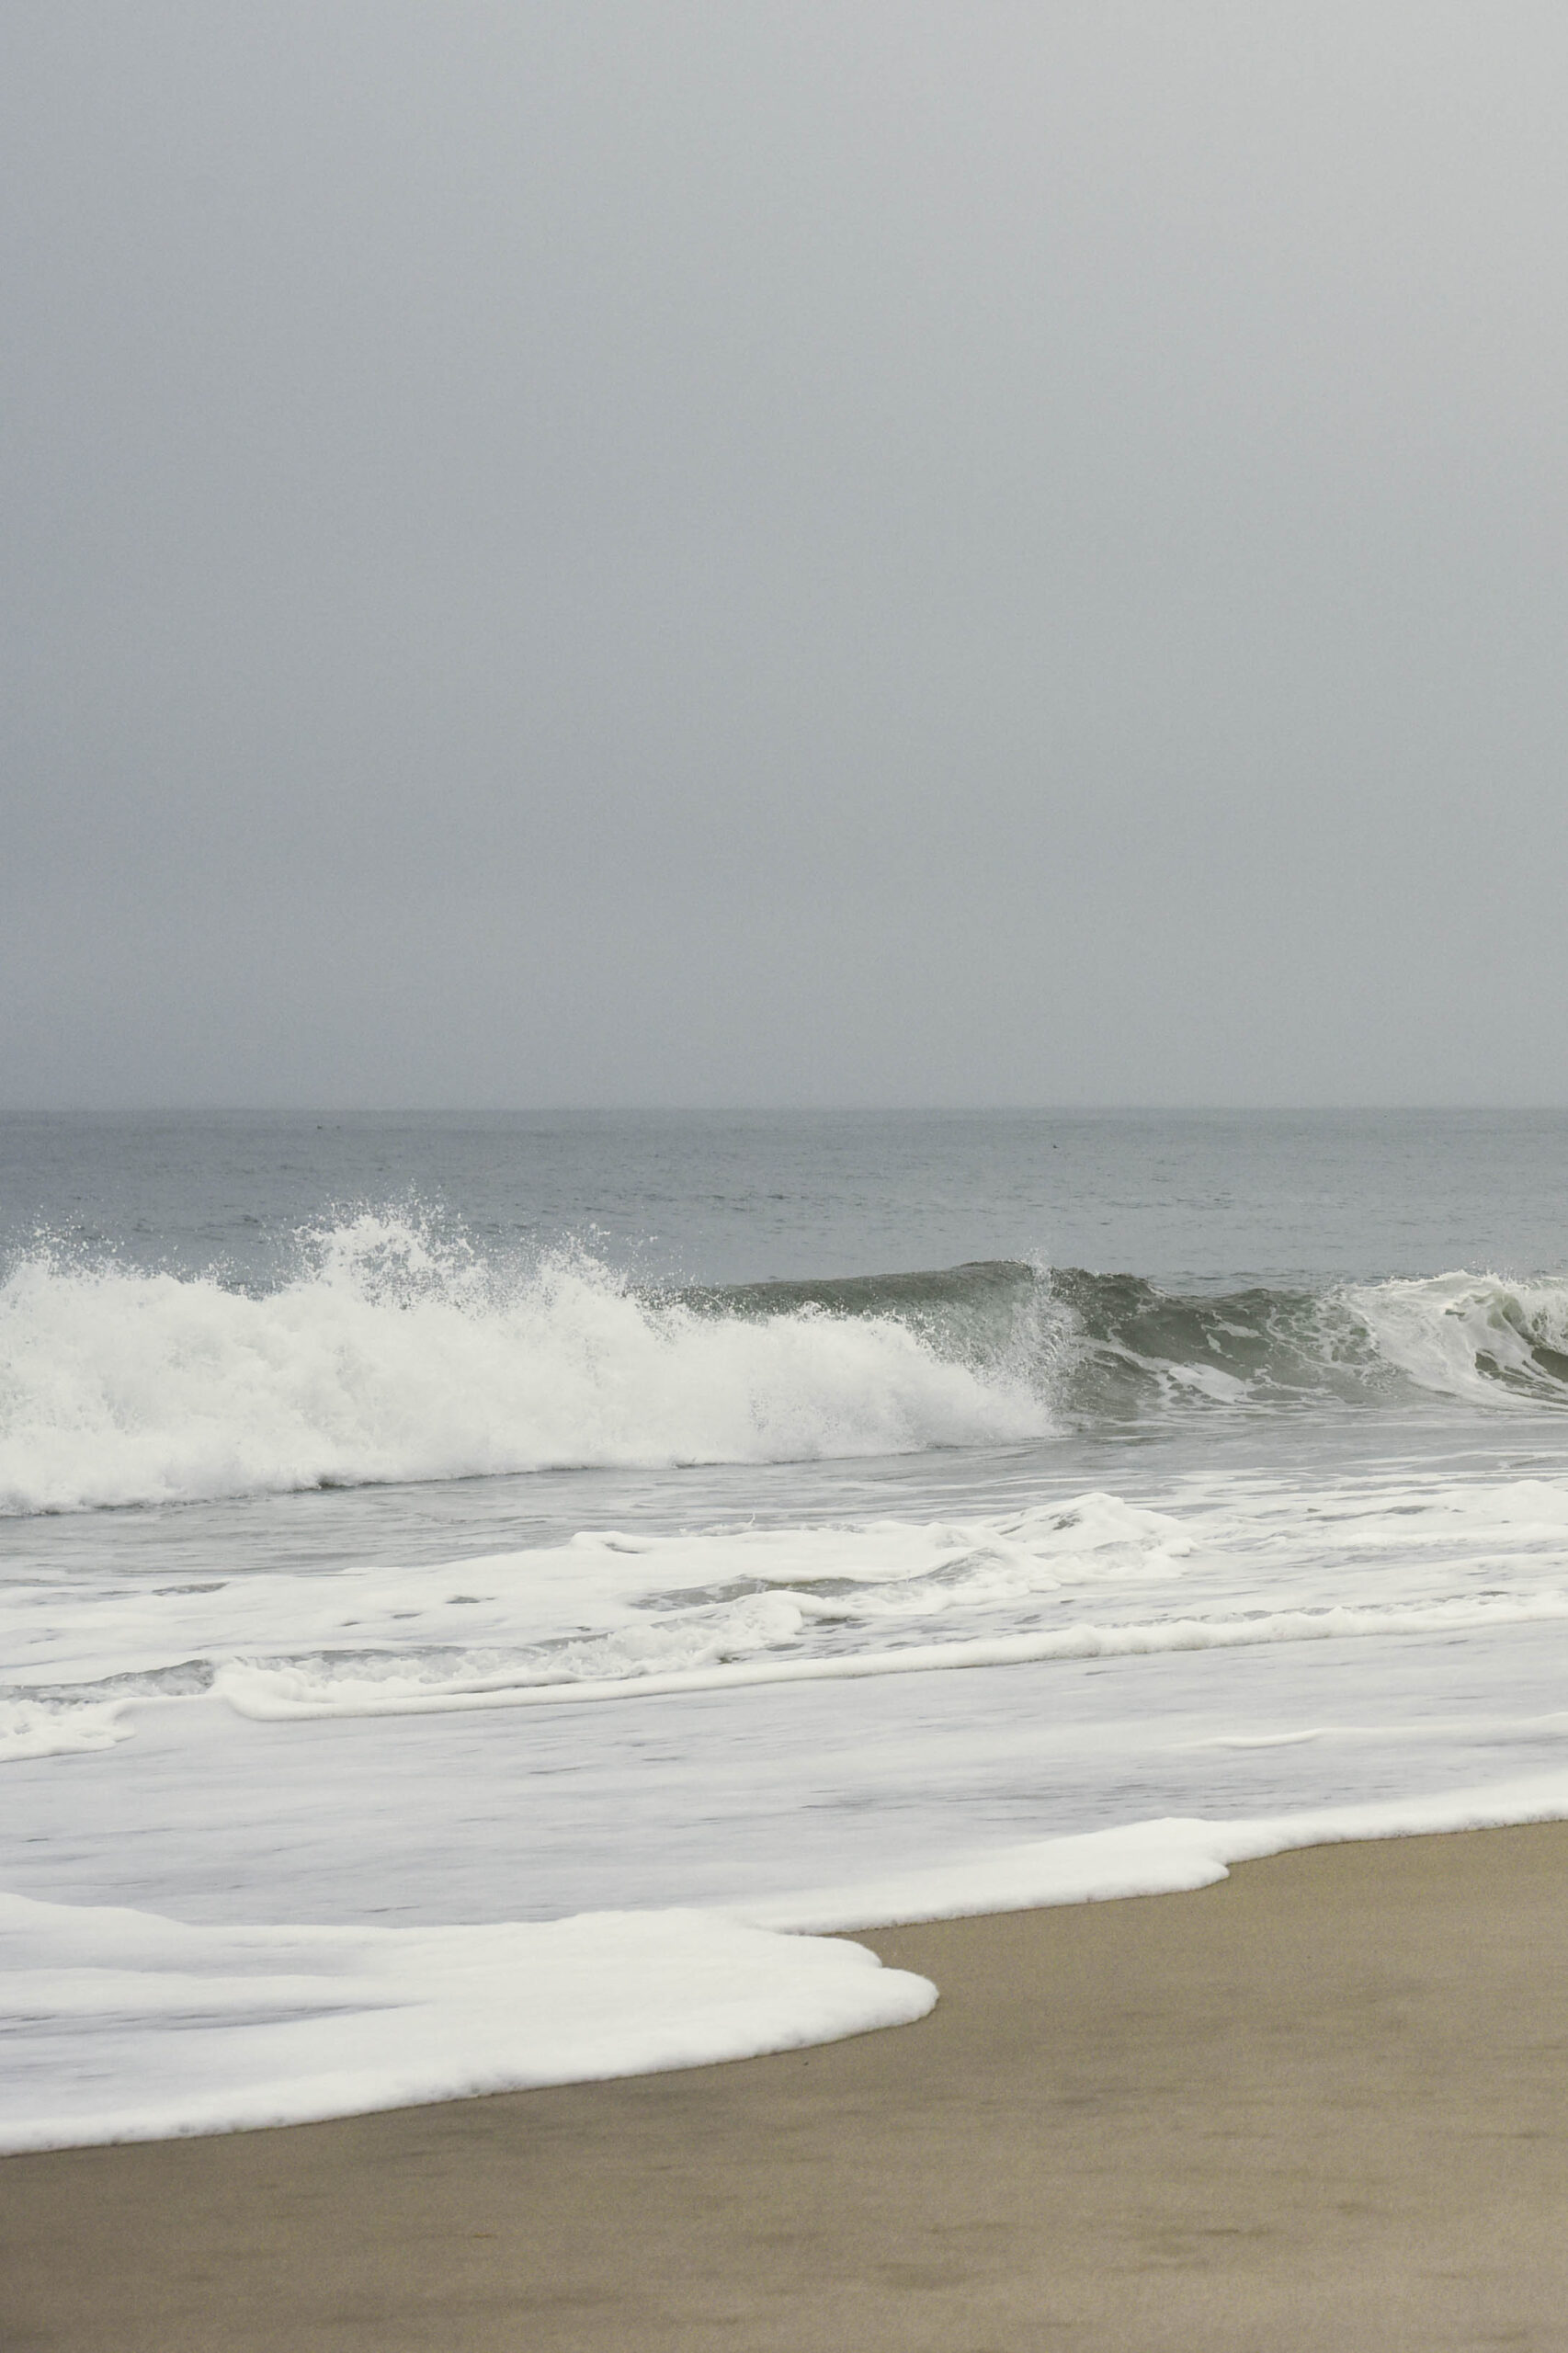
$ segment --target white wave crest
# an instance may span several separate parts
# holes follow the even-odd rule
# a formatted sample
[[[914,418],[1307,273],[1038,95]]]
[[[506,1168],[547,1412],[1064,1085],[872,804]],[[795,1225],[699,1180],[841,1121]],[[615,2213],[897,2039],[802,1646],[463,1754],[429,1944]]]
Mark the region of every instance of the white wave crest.
[[[1381,1358],[1424,1389],[1494,1406],[1512,1394],[1535,1402],[1562,1402],[1568,1364],[1568,1280],[1559,1277],[1514,1281],[1494,1276],[1455,1272],[1431,1278],[1392,1280],[1350,1288],[1345,1295],[1371,1334]]]
[[[708,1314],[642,1299],[590,1259],[561,1256],[502,1271],[422,1232],[416,1220],[363,1215],[323,1236],[307,1272],[267,1297],[245,1296],[215,1279],[67,1264],[44,1252],[23,1260],[0,1288],[0,1510],[12,1514],[571,1467],[781,1461],[888,1453],[1025,1438],[1049,1427],[1044,1407],[1021,1383],[951,1361],[892,1317],[842,1317],[808,1309],[759,1319]]]

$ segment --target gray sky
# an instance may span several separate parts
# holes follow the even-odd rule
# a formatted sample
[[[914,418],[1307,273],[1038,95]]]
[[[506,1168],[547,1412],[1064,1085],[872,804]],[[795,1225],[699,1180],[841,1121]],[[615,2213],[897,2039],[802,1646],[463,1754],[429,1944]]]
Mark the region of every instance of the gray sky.
[[[0,64],[4,238],[4,808],[0,819],[0,1101],[365,1103],[1568,1101],[1568,723],[1564,510],[1568,498],[1568,12],[1558,0],[12,0]]]

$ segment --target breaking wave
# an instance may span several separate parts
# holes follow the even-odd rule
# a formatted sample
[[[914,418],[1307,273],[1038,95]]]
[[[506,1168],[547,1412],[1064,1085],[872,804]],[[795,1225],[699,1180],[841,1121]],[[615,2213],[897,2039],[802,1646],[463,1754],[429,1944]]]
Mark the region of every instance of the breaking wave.
[[[572,1467],[806,1460],[1018,1440],[1050,1427],[1042,1399],[1006,1365],[948,1354],[892,1312],[837,1315],[805,1303],[788,1312],[715,1313],[704,1303],[641,1295],[589,1258],[571,1255],[500,1266],[405,1219],[363,1215],[316,1238],[301,1275],[261,1297],[206,1278],[69,1262],[40,1250],[15,1266],[0,1291],[0,1510],[12,1514]]]
[[[1173,1295],[1134,1276],[1098,1276],[1068,1269],[1048,1278],[1052,1297],[1072,1317],[1077,1337],[1057,1391],[1061,1404],[1081,1414],[1125,1414],[1154,1401],[1256,1404],[1330,1398],[1349,1404],[1401,1401],[1424,1392],[1494,1406],[1515,1401],[1568,1406],[1568,1279],[1551,1276],[1522,1282],[1465,1273],[1296,1290],[1257,1287],[1221,1295]]]
[[[220,1275],[176,1276],[33,1249],[0,1284],[0,1511],[10,1515],[564,1468],[799,1461],[1018,1442],[1156,1411],[1254,1409],[1320,1400],[1376,1405],[1436,1393],[1478,1404],[1568,1404],[1568,1279],[1455,1275],[1308,1290],[1256,1287],[1224,1294],[1174,1294],[1142,1278],[993,1261],[929,1273],[656,1291],[636,1288],[582,1253],[497,1261],[407,1213],[363,1213],[305,1239],[294,1278],[259,1295]]]
[[[813,1310],[841,1317],[898,1317],[940,1355],[980,1367],[1007,1364],[1050,1400],[1059,1425],[1130,1417],[1153,1405],[1268,1404],[1313,1399],[1370,1404],[1432,1392],[1477,1403],[1568,1404],[1568,1278],[1543,1277],[1525,1281],[1462,1273],[1309,1290],[1255,1286],[1228,1292],[1176,1293],[1138,1276],[993,1261],[927,1273],[807,1282],[778,1282],[682,1294],[700,1313],[765,1316]]]

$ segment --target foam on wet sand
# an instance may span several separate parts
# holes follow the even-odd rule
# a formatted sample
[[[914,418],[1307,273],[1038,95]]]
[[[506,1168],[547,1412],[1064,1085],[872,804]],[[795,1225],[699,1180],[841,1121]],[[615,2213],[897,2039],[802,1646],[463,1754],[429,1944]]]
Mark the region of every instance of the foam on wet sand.
[[[15,2157],[4,2163],[5,2293],[14,2341],[60,2353],[352,2348],[592,2353],[742,2347],[749,2353],[1439,2353],[1501,2343],[1549,2353],[1568,2306],[1568,2045],[1562,1987],[1568,1949],[1568,1825],[1542,1825],[1319,1847],[1244,1864],[1222,1883],[1187,1893],[933,1923],[871,1938],[889,1968],[939,1983],[938,2008],[909,2029],[739,2063],[403,2110],[288,2130]]]

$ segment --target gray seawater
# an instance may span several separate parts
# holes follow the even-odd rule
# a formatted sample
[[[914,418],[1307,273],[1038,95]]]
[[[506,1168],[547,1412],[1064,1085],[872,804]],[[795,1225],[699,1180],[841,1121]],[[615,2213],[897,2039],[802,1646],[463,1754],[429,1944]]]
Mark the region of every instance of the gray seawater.
[[[0,1114],[0,1249],[12,1254],[40,1231],[140,1265],[267,1283],[296,1270],[301,1235],[359,1207],[418,1202],[447,1216],[486,1248],[587,1241],[610,1263],[653,1277],[713,1283],[854,1276],[1008,1257],[1142,1275],[1166,1286],[1215,1288],[1433,1274],[1459,1267],[1521,1275],[1559,1270],[1563,1263],[1568,1114],[1561,1111],[1129,1112],[387,1113]]]
[[[844,1877],[894,1860],[1173,1812],[1252,1813],[1449,1784],[1559,1761],[1568,1319],[1562,1194],[1568,1116],[1559,1112],[180,1115],[0,1119],[0,1581],[19,1647],[0,1676],[19,1732],[5,1777],[4,1884],[71,1902],[139,1904],[195,1919],[506,1919],[612,1904],[699,1901]],[[533,1675],[574,1640],[631,1684],[670,1662],[715,1660],[736,1686],[466,1714],[445,1699]],[[1131,1634],[1143,1650],[813,1683],[811,1662],[902,1644],[1026,1640],[1080,1623]],[[628,1601],[589,1548],[576,1614],[529,1616],[528,1561],[598,1530],[710,1548]],[[1124,1513],[1051,1585],[1001,1572],[1019,1514],[1098,1525],[1087,1496]],[[897,1621],[869,1610],[867,1528],[969,1531],[903,1587]],[[1340,1609],[1395,1612],[1376,1634],[1204,1648],[1209,1628]],[[833,1570],[773,1576],[757,1539],[842,1530]],[[221,1697],[237,1660],[257,1688],[307,1690],[314,1714],[252,1715]],[[85,1726],[120,1706],[113,1745],[50,1748],[38,1722]],[[354,1712],[405,1665],[430,1712]],[[482,1645],[452,1631],[472,1591],[500,1614]],[[1126,1517],[1142,1512],[1188,1532],[1195,1567]],[[772,1659],[802,1661],[807,1680],[744,1682]],[[361,1596],[322,1634],[313,1594]],[[1189,1647],[1158,1648],[1174,1616],[1199,1628]]]

